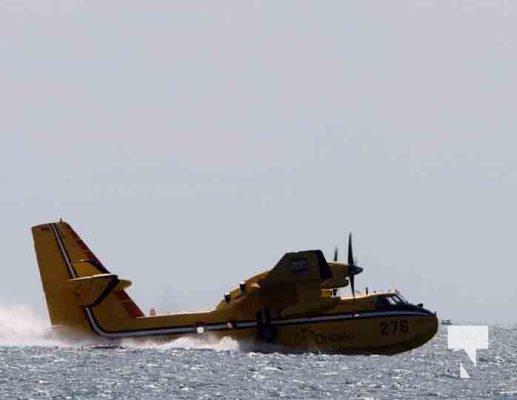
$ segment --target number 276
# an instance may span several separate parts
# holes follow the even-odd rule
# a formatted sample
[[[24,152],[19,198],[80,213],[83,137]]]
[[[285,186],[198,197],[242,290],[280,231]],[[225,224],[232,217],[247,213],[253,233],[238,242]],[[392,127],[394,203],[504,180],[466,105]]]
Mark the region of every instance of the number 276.
[[[393,320],[389,321],[383,321],[379,323],[379,330],[381,335],[394,335],[398,333],[398,332],[403,333],[407,333],[409,329],[407,320]]]

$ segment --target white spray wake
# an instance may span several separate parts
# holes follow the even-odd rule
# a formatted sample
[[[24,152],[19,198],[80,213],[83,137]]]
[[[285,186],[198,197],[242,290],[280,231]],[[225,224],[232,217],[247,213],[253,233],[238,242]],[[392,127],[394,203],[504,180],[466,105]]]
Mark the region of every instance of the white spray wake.
[[[39,316],[30,309],[24,306],[16,306],[0,303],[0,346],[60,346],[64,344],[53,335],[48,322]]]
[[[146,348],[159,349],[175,349],[179,348],[184,349],[201,349],[224,350],[239,350],[239,341],[226,337],[222,338],[218,338],[214,336],[204,334],[199,336],[184,336],[170,341],[148,340],[142,340],[124,339],[121,343],[122,346],[144,349]]]
[[[21,305],[7,305],[0,302],[0,346],[46,346],[55,347],[70,346],[74,347],[78,346],[103,345],[111,344],[113,342],[105,341],[100,338],[92,340],[64,339],[53,332],[47,319],[40,316],[28,307]],[[228,338],[218,338],[208,335],[197,336],[186,336],[167,341],[162,340],[126,339],[117,344],[126,347],[136,348],[163,349],[163,350],[176,348],[193,349],[234,350],[239,349],[238,341]]]

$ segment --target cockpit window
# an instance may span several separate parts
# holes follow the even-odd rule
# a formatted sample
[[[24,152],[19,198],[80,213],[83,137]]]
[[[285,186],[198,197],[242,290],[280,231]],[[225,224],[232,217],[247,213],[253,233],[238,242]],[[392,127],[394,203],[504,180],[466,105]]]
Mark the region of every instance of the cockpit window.
[[[397,294],[393,296],[398,300],[399,304],[408,304],[407,300],[400,294],[398,292]]]
[[[406,304],[407,302],[403,297],[397,294],[388,294],[390,295],[379,296],[377,303],[380,306],[394,306]]]
[[[390,305],[397,305],[398,303],[398,302],[395,298],[394,296],[389,296],[385,298],[388,300],[388,301]]]
[[[401,303],[407,304],[408,302],[401,294],[397,292],[396,296],[403,302]]]

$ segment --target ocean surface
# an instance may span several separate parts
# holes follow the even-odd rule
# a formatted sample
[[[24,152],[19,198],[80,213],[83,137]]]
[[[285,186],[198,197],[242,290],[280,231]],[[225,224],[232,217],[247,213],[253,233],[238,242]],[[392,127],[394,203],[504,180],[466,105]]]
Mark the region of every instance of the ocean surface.
[[[45,321],[40,320],[27,310],[0,310],[0,399],[269,399],[273,398],[298,399],[517,399],[517,326],[489,325],[489,349],[477,351],[477,366],[471,362],[464,350],[456,351],[447,349],[447,327],[443,327],[431,342],[415,350],[395,356],[350,356],[307,354],[251,353],[239,349],[239,343],[226,339],[209,343],[201,340],[184,338],[165,344],[124,342],[118,347],[94,346],[90,343],[71,343],[53,339]],[[471,379],[460,379],[460,361]]]

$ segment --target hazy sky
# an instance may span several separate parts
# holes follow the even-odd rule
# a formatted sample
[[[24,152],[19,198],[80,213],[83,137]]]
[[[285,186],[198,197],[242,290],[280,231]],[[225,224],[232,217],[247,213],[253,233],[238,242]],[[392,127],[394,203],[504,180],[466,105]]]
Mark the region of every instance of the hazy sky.
[[[23,1],[0,1],[0,243],[3,277],[0,281],[0,302],[27,305],[45,316],[44,301],[29,227],[63,217],[70,223],[111,271],[134,282],[130,293],[146,312],[152,305],[163,311],[212,307],[238,281],[273,265],[286,251],[321,248],[330,259],[335,243],[341,246],[343,259],[347,232],[354,231],[357,257],[366,271],[356,279],[357,288],[398,289],[408,298],[455,320],[516,321],[517,235],[517,3],[513,1],[268,1],[185,2]]]

